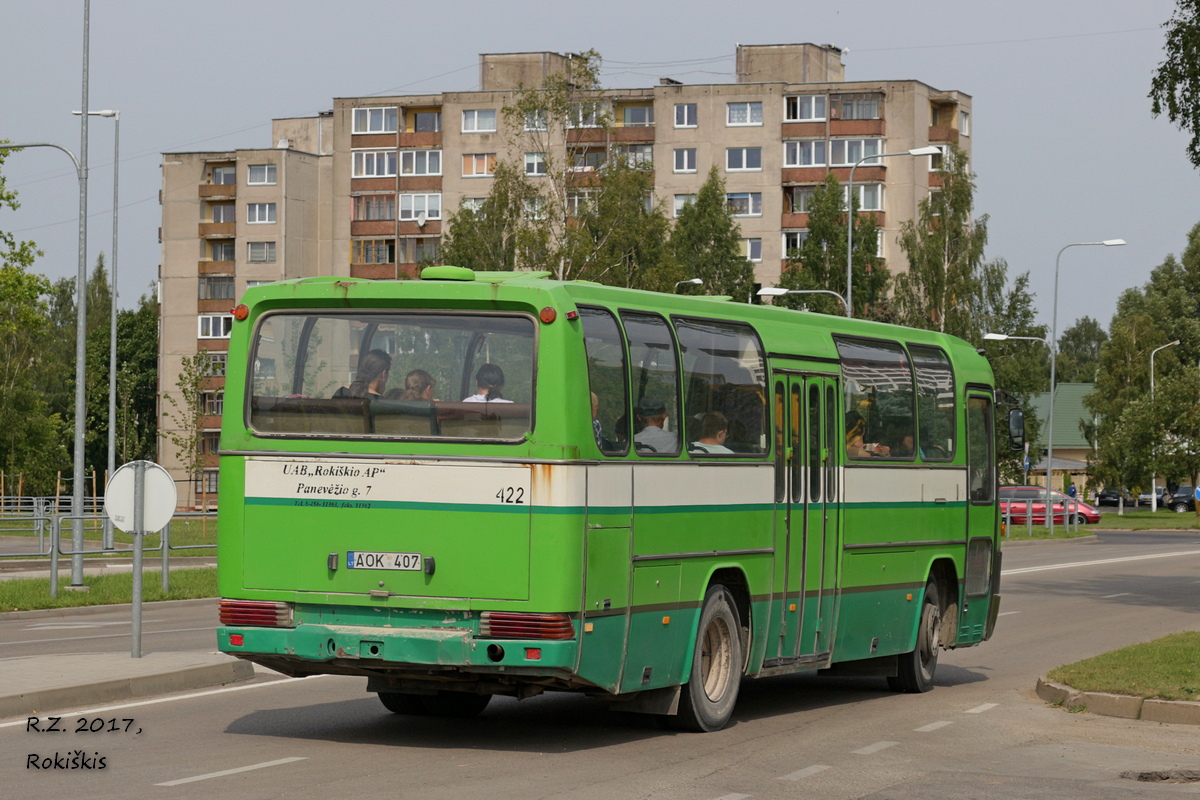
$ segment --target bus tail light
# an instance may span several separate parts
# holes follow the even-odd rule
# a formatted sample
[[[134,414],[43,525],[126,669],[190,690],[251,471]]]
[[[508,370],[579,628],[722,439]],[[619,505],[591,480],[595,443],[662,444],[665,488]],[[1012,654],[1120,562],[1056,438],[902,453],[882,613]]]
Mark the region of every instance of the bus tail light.
[[[235,626],[286,627],[294,627],[293,608],[291,604],[283,602],[220,599],[219,604],[219,620],[221,624]]]
[[[575,635],[573,624],[569,616],[565,614],[548,614],[490,611],[486,611],[481,614],[480,637],[485,638],[526,639],[550,639],[555,640],[572,639]]]

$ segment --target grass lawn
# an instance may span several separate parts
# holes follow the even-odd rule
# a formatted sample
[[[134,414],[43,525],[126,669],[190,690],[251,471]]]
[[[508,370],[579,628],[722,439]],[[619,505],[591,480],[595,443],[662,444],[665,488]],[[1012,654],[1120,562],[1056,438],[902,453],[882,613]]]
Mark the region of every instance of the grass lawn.
[[[132,574],[113,575],[85,575],[85,582],[90,590],[85,592],[65,590],[64,581],[60,580],[58,598],[51,597],[49,591],[49,578],[16,579],[0,581],[0,612],[128,603],[132,602]],[[217,597],[216,567],[192,569],[172,570],[170,574],[170,593],[161,592],[161,572],[147,569],[143,572],[143,602]]]
[[[1189,632],[1168,636],[1151,642],[1135,645],[1057,668],[1048,674],[1050,680],[1066,684],[1080,691],[1104,692],[1169,700],[1200,701],[1200,632]]]
[[[1103,529],[1151,530],[1200,530],[1200,519],[1194,512],[1177,513],[1169,510],[1153,512],[1147,510],[1126,510],[1121,516],[1114,510],[1107,510],[1102,514],[1098,528]]]
[[[169,528],[170,544],[172,548],[204,546],[214,547],[217,540],[217,524],[215,515],[204,517],[179,517],[171,522]],[[11,515],[0,515],[0,536],[28,538],[33,539],[38,535],[33,522],[27,517],[15,517]],[[84,540],[91,542],[103,541],[103,523],[99,520],[89,519],[84,522]],[[114,531],[115,547],[120,550],[132,550],[133,536],[119,531]],[[161,537],[156,532],[145,536],[144,545],[149,548],[159,546]],[[203,548],[187,551],[178,551],[178,555],[211,555],[215,553],[214,549]],[[70,549],[69,542],[71,532],[65,523],[62,534],[64,543],[63,549]],[[50,524],[48,520],[43,532],[48,542],[50,535]],[[93,557],[98,554],[89,553],[84,557]]]

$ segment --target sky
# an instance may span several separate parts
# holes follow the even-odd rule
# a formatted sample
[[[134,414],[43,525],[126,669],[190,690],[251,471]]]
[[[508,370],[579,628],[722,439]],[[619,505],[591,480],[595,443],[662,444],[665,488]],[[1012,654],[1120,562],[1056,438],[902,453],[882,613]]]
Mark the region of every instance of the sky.
[[[976,216],[988,216],[987,259],[1005,259],[1011,276],[1029,271],[1040,322],[1050,324],[1055,260],[1065,244],[1122,238],[1127,247],[1072,247],[1061,254],[1058,333],[1086,314],[1108,326],[1122,290],[1143,284],[1168,254],[1182,252],[1188,231],[1200,221],[1200,175],[1185,159],[1186,136],[1163,117],[1152,119],[1148,94],[1152,73],[1163,57],[1163,23],[1171,17],[1175,0],[997,0],[822,3],[764,0],[745,6],[701,0],[605,0],[603,4],[510,0],[427,6],[365,0],[346,6],[308,0],[211,0],[196,4],[142,0],[91,1],[88,108],[120,110],[118,281],[121,307],[132,307],[157,277],[161,152],[271,147],[271,119],[314,114],[332,108],[332,98],[478,89],[478,53],[597,50],[604,58],[603,83],[610,88],[648,87],[665,75],[687,83],[732,83],[736,45],[825,42],[842,47],[847,80],[912,80],[972,95],[972,167],[977,176]],[[84,0],[6,0],[0,23],[0,140],[56,143],[82,155],[78,110],[82,105]],[[0,229],[37,243],[46,255],[34,267],[52,280],[77,274],[79,182],[67,156],[48,147],[10,155],[2,170],[23,207],[0,211]],[[112,248],[114,121],[92,116],[89,126],[88,269]]]

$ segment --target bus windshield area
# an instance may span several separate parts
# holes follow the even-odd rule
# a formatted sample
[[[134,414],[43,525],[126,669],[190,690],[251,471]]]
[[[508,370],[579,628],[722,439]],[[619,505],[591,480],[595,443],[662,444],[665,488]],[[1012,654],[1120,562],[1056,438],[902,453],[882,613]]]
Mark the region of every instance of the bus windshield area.
[[[249,390],[248,423],[257,433],[271,435],[357,437],[361,436],[521,440],[532,427],[536,327],[530,317],[517,315],[380,312],[370,313],[320,313],[282,312],[264,315],[254,334]]]

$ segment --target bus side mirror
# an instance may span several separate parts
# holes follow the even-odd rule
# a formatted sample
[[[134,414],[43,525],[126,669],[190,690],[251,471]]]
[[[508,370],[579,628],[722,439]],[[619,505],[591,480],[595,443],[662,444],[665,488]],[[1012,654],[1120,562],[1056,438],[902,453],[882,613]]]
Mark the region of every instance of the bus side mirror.
[[[1025,441],[1025,422],[1023,410],[1019,408],[1010,408],[1008,415],[1008,433],[1009,445],[1012,450],[1023,450]]]

